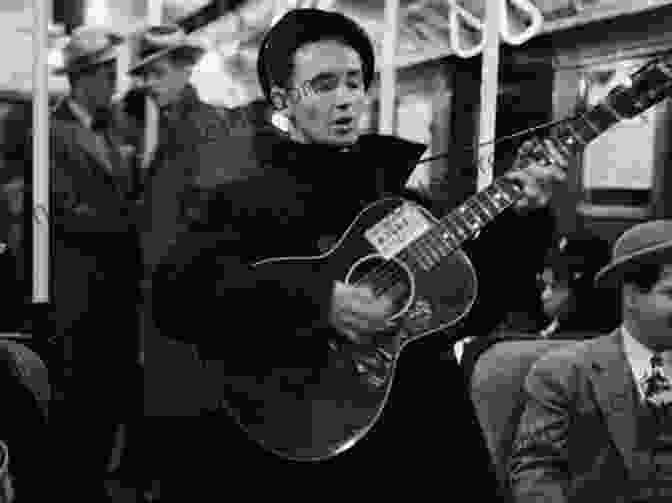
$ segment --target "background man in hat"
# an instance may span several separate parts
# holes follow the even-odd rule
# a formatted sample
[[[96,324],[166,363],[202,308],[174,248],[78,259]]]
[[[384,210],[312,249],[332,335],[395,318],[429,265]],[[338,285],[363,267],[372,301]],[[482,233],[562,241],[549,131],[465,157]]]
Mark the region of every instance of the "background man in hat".
[[[164,337],[154,326],[151,307],[151,277],[155,267],[175,240],[198,218],[201,199],[224,178],[253,160],[250,135],[233,137],[223,113],[200,99],[195,88],[190,82],[194,68],[205,52],[202,46],[192,41],[178,25],[149,26],[141,35],[137,45],[137,60],[128,71],[137,81],[134,97],[127,100],[127,110],[144,129],[144,96],[149,96],[157,106],[159,113],[157,144],[145,156],[135,193],[144,267],[144,291],[146,298],[143,326],[143,347],[145,374],[145,416],[196,416],[207,403],[205,375],[192,345],[177,343]]]
[[[67,370],[52,372],[56,397],[51,422],[56,431],[54,452],[67,453],[68,462],[58,461],[56,468],[67,465],[68,473],[59,479],[67,486],[63,493],[91,501],[105,501],[106,493],[104,483],[117,429],[139,403],[138,334],[139,271],[140,253],[130,205],[127,200],[129,188],[129,169],[120,153],[119,138],[111,110],[111,101],[117,85],[116,48],[122,41],[122,37],[101,28],[84,26],[76,29],[64,51],[64,65],[54,71],[68,78],[71,92],[52,109],[50,120],[50,156],[52,187],[52,216],[54,243],[52,268],[53,330],[65,358],[65,363],[57,362],[52,368]],[[26,162],[31,163],[32,149],[28,140]]]
[[[391,137],[360,134],[359,123],[374,74],[374,50],[364,30],[342,14],[311,9],[292,10],[269,31],[261,45],[257,69],[264,96],[291,121],[290,138],[274,137],[270,148],[259,151],[261,164],[270,166],[259,176],[222,185],[198,228],[177,241],[155,273],[155,310],[170,337],[196,342],[201,350],[224,361],[220,385],[224,390],[229,375],[251,376],[251,382],[268,382],[277,370],[297,377],[307,366],[317,372],[329,349],[324,336],[340,330],[344,340],[364,341],[371,332],[395,330],[388,323],[389,299],[375,297],[366,289],[349,286],[315,268],[313,274],[266,276],[248,266],[256,260],[269,257],[312,255],[327,250],[344,231],[363,207],[384,194],[405,195],[404,186],[426,146]],[[173,439],[169,451],[191,461],[172,465],[177,471],[165,477],[166,492],[177,498],[211,494],[221,486],[232,494],[242,489],[253,498],[268,493],[290,496],[305,495],[313,483],[333,497],[390,497],[419,484],[428,495],[434,490],[464,491],[472,501],[492,501],[498,491],[487,451],[458,366],[441,361],[441,349],[448,352],[450,344],[436,337],[437,346],[418,344],[399,359],[404,376],[393,387],[392,402],[370,434],[349,450],[331,460],[313,463],[290,463],[263,451],[230,420],[224,410],[214,413],[214,421],[198,425],[187,439]],[[562,176],[557,168],[532,165],[517,175],[525,187],[527,205],[543,205],[548,201],[551,183]],[[202,455],[203,445],[213,445],[213,451],[226,456],[226,462],[193,464],[199,472],[197,480],[183,474],[184,466]],[[500,220],[512,242],[519,238],[525,218],[511,211]],[[496,305],[482,304],[477,319],[498,322],[505,307],[498,295]],[[484,268],[483,250],[478,268],[486,292],[498,283]],[[503,247],[486,229],[478,239],[486,251]],[[283,485],[268,486],[260,479],[250,485],[248,479],[268,474]],[[177,306],[196,315],[185,322],[172,314]],[[224,463],[228,464],[225,480],[219,472]],[[296,329],[311,324],[309,335]],[[223,327],[213,333],[211,326]]]
[[[525,384],[529,397],[521,422],[510,465],[511,483],[517,502],[587,502],[602,501],[630,503],[672,501],[672,220],[659,220],[640,224],[626,231],[615,244],[610,263],[599,272],[596,279],[598,288],[617,288],[621,289],[622,325],[613,332],[548,354],[533,365]]]

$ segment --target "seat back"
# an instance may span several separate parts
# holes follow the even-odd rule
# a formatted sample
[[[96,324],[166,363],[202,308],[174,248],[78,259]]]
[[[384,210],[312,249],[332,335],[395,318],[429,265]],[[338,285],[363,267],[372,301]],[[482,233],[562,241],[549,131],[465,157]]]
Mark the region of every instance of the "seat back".
[[[31,349],[16,340],[4,338],[0,335],[0,360],[9,365],[9,371],[17,377],[18,381],[29,389],[34,396],[40,408],[46,417],[48,413],[49,404],[51,396],[51,389],[47,367],[44,361]]]
[[[520,421],[525,403],[524,381],[533,363],[548,351],[577,343],[574,339],[551,340],[538,339],[534,340],[518,340],[498,342],[483,352],[476,362],[470,381],[471,396],[501,483],[507,489],[508,485],[507,465],[515,435]]]

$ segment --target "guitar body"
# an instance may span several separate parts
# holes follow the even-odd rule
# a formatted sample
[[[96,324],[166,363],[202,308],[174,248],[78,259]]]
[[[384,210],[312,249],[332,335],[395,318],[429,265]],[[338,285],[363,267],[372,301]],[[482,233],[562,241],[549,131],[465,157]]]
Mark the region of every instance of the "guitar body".
[[[321,256],[271,259],[255,263],[256,268],[285,268],[284,273],[308,276],[317,269],[336,280],[355,282],[368,272],[385,265],[386,274],[395,273],[401,288],[396,288],[394,317],[404,329],[391,333],[377,334],[369,344],[351,344],[327,326],[317,329],[308,337],[320,337],[324,342],[324,352],[297,368],[295,360],[284,368],[282,360],[263,378],[240,377],[231,379],[228,385],[228,411],[249,436],[263,447],[283,458],[302,461],[315,461],[335,456],[355,444],[370,430],[381,414],[390,393],[400,352],[409,342],[440,331],[453,325],[468,313],[476,298],[477,284],[475,272],[469,258],[458,249],[430,271],[424,270],[403,253],[390,260],[384,260],[364,237],[365,231],[403,204],[412,204],[400,199],[389,198],[374,203],[362,211],[331,250]],[[418,205],[413,206],[434,223],[432,215]],[[312,330],[309,326],[298,329]]]

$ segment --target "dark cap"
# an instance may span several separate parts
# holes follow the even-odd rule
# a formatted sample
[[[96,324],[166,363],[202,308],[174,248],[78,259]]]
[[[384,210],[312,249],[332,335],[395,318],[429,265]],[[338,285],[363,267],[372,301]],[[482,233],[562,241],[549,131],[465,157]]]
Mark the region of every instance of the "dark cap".
[[[353,20],[340,13],[310,8],[290,10],[267,32],[260,46],[257,64],[257,70],[260,84],[265,97],[270,101],[270,92],[273,85],[283,86],[291,70],[291,59],[297,49],[308,43],[331,39],[343,40],[357,52],[362,60],[365,88],[368,89],[373,79],[375,68],[375,54],[373,44],[364,29]]]

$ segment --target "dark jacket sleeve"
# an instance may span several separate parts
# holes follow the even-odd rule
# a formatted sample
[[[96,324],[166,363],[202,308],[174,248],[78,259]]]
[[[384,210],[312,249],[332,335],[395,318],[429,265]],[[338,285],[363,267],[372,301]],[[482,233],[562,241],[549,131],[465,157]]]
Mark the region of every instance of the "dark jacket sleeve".
[[[153,278],[153,302],[156,321],[167,336],[196,344],[207,350],[230,355],[246,355],[263,345],[267,354],[275,347],[290,345],[303,335],[314,333],[306,328],[326,326],[334,281],[316,268],[312,269],[304,265],[297,267],[287,264],[272,266],[255,265],[262,256],[266,258],[271,240],[280,239],[281,230],[274,219],[258,208],[244,209],[234,204],[239,210],[235,218],[220,217],[220,224],[203,226],[194,223],[191,231],[183,235],[158,267]],[[233,192],[239,191],[239,200],[247,198],[243,183],[231,183]],[[222,327],[214,333],[212,327]]]

